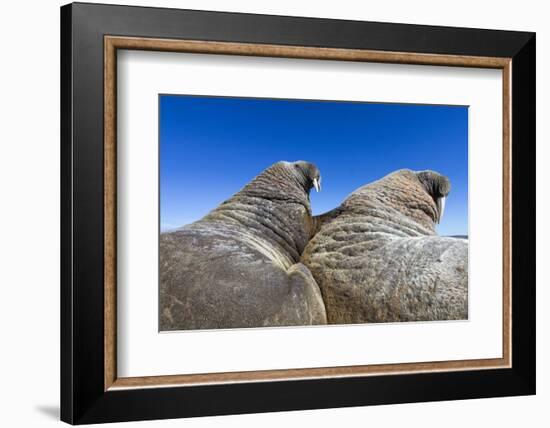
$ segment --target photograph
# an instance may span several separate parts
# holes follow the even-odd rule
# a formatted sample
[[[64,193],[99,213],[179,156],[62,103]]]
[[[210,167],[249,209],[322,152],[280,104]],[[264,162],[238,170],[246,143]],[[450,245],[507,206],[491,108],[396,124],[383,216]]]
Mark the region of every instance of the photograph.
[[[172,331],[317,326],[328,325],[468,320],[468,105],[439,105],[319,100],[207,96],[180,94],[159,94],[159,332]]]

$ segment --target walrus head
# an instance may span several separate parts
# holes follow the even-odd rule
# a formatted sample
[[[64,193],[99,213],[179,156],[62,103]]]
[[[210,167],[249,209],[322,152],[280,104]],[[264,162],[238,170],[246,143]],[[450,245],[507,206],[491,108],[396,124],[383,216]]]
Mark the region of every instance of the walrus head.
[[[321,177],[320,172],[316,165],[312,163],[305,161],[297,161],[291,163],[295,169],[299,180],[302,184],[307,193],[313,188],[318,192],[321,190]]]
[[[413,223],[418,225],[428,233],[435,232],[435,227],[442,219],[446,198],[450,191],[450,182],[448,178],[434,171],[415,171],[408,169],[403,169],[394,172],[374,182],[365,185],[351,193],[339,207],[316,218],[317,225],[329,222],[333,219],[343,215],[362,216],[378,218],[391,223],[402,232],[414,228]],[[397,226],[401,222],[405,223],[401,226]]]
[[[281,201],[298,203],[305,207],[309,213],[311,210],[309,198],[310,189],[315,188],[318,192],[321,187],[321,177],[318,167],[312,163],[305,161],[297,161],[293,162],[283,161],[279,161],[263,171],[251,181],[240,191],[231,198],[226,203],[236,198],[248,197],[252,197],[274,201]]]
[[[416,173],[419,180],[436,204],[437,210],[437,214],[436,223],[440,223],[443,216],[446,198],[452,188],[448,178],[434,171],[427,170],[425,171],[421,171]]]

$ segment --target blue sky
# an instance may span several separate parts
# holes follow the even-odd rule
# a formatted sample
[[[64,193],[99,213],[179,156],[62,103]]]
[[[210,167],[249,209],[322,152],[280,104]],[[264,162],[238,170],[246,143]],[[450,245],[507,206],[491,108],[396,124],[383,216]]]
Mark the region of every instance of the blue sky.
[[[291,100],[160,95],[160,218],[162,232],[196,221],[238,191],[265,168],[280,160],[307,160],[315,163],[321,171],[323,188],[320,193],[311,192],[311,203],[314,214],[323,213],[339,205],[352,191],[389,173],[402,168],[417,170],[432,169],[447,175],[452,182],[452,190],[447,201],[444,218],[438,228],[440,235],[466,235],[468,231],[468,108],[463,106],[443,106]]]

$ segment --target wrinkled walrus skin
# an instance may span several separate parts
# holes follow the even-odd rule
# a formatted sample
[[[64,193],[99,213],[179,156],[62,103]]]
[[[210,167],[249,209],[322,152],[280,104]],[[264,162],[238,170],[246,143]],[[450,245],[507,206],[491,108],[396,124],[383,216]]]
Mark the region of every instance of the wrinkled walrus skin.
[[[363,186],[351,194],[338,208],[315,219],[320,229],[305,249],[301,260],[311,271],[322,291],[329,324],[389,322],[468,319],[468,240],[437,236],[435,226],[443,213],[444,200],[451,187],[447,178],[431,171],[418,172],[399,170],[371,184]]]
[[[293,163],[278,162],[256,177],[239,192],[200,220],[173,232],[160,234],[160,330],[211,329],[326,324],[326,314],[320,291],[309,270],[299,262],[300,256],[312,234],[313,225],[309,200],[309,190],[320,182],[319,170],[312,164],[302,161]]]

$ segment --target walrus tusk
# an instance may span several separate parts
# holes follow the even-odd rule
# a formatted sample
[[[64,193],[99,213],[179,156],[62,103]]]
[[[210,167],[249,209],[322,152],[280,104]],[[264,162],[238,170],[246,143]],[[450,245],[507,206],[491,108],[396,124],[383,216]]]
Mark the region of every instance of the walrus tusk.
[[[313,180],[313,185],[317,192],[319,192],[321,189],[320,178],[318,181],[315,177]]]
[[[444,211],[445,207],[445,203],[446,197],[441,197],[437,199],[437,206],[438,214],[437,223],[440,223],[443,216]]]

